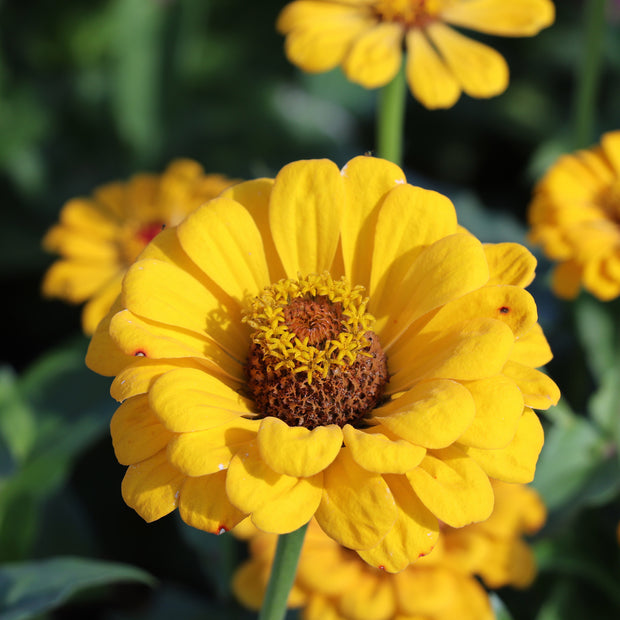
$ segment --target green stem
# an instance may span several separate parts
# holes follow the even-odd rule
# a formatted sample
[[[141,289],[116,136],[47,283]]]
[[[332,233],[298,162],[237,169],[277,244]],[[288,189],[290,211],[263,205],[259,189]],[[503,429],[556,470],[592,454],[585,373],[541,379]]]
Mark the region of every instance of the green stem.
[[[258,620],[282,620],[286,613],[288,596],[294,581],[298,562],[307,526],[307,524],[297,530],[288,534],[280,535],[278,539],[278,543],[268,586]]]
[[[594,140],[593,132],[596,114],[596,103],[602,63],[602,44],[605,31],[605,16],[606,0],[587,0],[584,4],[585,36],[584,47],[578,75],[578,81],[575,102],[575,148],[583,148],[589,146]]]
[[[380,90],[379,97],[377,127],[377,156],[391,161],[401,166],[402,158],[406,94],[406,83],[403,65],[394,79]]]

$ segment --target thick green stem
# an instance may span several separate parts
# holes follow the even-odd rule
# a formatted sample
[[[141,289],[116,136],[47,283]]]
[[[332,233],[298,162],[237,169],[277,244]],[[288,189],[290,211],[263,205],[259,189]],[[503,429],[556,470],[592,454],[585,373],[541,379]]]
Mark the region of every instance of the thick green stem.
[[[291,533],[279,536],[275,557],[267,590],[259,616],[259,620],[282,620],[286,613],[288,596],[294,582],[297,566],[307,527],[307,523],[299,529]]]
[[[575,100],[575,131],[574,136],[575,148],[583,148],[588,146],[596,139],[593,135],[596,112],[596,103],[602,63],[603,40],[605,32],[605,18],[606,0],[588,0],[584,3],[585,37],[583,51],[579,68],[577,88]]]
[[[404,66],[401,69],[394,79],[380,90],[379,97],[377,127],[377,156],[391,161],[402,166],[402,158],[404,126],[406,95],[406,84]]]

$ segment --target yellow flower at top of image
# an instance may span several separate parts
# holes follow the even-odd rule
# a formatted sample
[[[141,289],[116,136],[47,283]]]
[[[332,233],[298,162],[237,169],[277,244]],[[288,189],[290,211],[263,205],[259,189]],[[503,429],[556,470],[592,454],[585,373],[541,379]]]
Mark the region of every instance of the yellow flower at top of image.
[[[434,548],[440,521],[454,528],[489,518],[495,497],[489,477],[512,482],[530,482],[543,441],[542,427],[532,407],[546,409],[560,398],[556,384],[535,368],[551,360],[551,352],[537,320],[536,304],[525,288],[533,280],[536,260],[521,244],[484,245],[458,225],[453,205],[445,196],[407,184],[401,168],[385,160],[360,155],[340,169],[329,160],[298,161],[285,166],[274,178],[241,182],[193,212],[179,226],[160,233],[127,272],[120,297],[93,336],[86,359],[90,369],[115,377],[110,393],[121,403],[110,424],[118,462],[128,466],[122,485],[123,500],[150,523],[178,508],[185,523],[208,532],[226,532],[248,515],[259,530],[280,534],[296,530],[315,516],[321,528],[339,543],[356,551],[369,563],[395,573]]]
[[[620,130],[604,134],[599,145],[562,156],[551,167],[537,185],[529,211],[530,241],[541,245],[545,254],[558,263],[552,275],[552,289],[560,298],[574,299],[582,287],[600,300],[607,301],[620,296]]]
[[[403,62],[403,49],[406,50],[406,76],[412,95],[429,109],[452,107],[463,92],[474,98],[487,98],[500,94],[508,87],[509,73],[505,59],[495,50],[460,33],[454,26],[487,34],[511,37],[532,36],[553,23],[556,11],[551,0],[296,0],[284,7],[277,21],[277,29],[286,36],[285,47],[286,55],[291,62],[307,72],[324,72],[340,66],[349,80],[371,89],[386,85],[396,76]]]
[[[125,182],[110,183],[96,189],[91,196],[69,200],[62,208],[58,223],[49,230],[43,240],[44,249],[62,256],[47,270],[41,290],[45,296],[59,298],[74,304],[86,303],[82,315],[82,326],[85,333],[91,335],[120,292],[122,279],[126,271],[151,239],[165,227],[176,225],[190,212],[235,182],[219,174],[205,174],[203,168],[195,161],[180,159],[171,163],[162,175],[137,174]]]
[[[537,573],[533,552],[522,536],[535,533],[541,528],[546,517],[545,507],[536,491],[525,486],[494,482],[496,505],[491,517],[483,523],[456,529],[445,526],[435,549],[428,555],[396,575],[371,567],[354,554],[328,538],[313,520],[310,524],[301,553],[296,579],[289,598],[288,606],[301,608],[301,620],[492,620],[494,616],[488,595],[475,576],[481,577],[487,587],[494,589],[506,586],[524,588],[530,585]],[[241,537],[249,539],[250,558],[236,570],[233,580],[233,590],[238,599],[249,609],[259,609],[267,586],[277,540],[275,535],[259,532],[244,520],[234,531]]]

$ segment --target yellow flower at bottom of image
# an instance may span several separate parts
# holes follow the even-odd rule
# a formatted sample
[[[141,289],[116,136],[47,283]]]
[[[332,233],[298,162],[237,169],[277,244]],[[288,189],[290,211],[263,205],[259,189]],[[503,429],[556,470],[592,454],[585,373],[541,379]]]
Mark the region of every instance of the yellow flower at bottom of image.
[[[432,550],[438,538],[440,522],[455,528],[488,519],[495,497],[490,478],[519,483],[532,481],[544,431],[532,408],[546,409],[560,398],[555,383],[535,368],[551,360],[551,352],[537,320],[536,304],[525,288],[534,277],[536,259],[522,246],[511,243],[484,245],[458,225],[454,206],[445,196],[407,184],[403,171],[388,161],[365,156],[352,159],[341,170],[329,160],[298,161],[285,166],[275,178],[241,182],[193,212],[178,226],[158,234],[127,272],[121,295],[93,336],[86,359],[90,369],[115,377],[110,393],[122,403],[112,418],[111,431],[116,457],[128,468],[122,484],[123,499],[149,523],[177,509],[185,523],[208,532],[226,532],[248,515],[257,529],[278,534],[295,531],[314,517],[326,534],[373,565],[395,573]]]
[[[376,88],[386,85],[396,76],[403,62],[403,48],[406,52],[406,76],[412,95],[428,108],[448,108],[453,106],[463,92],[475,98],[487,98],[500,94],[508,87],[509,73],[506,61],[497,51],[460,33],[455,27],[493,35],[513,37],[532,36],[553,23],[556,11],[551,0],[296,0],[285,6],[278,19],[277,29],[286,36],[285,45],[286,55],[291,62],[307,72],[323,72],[341,66],[348,79],[367,88]]]
[[[548,257],[558,263],[552,275],[552,290],[561,298],[574,299],[582,287],[600,300],[607,301],[620,296],[620,130],[604,134],[599,145],[560,157],[551,167],[537,185],[529,210],[530,238],[533,243],[540,244]]]
[[[325,535],[314,521],[310,523],[300,557],[297,576],[287,604],[292,608],[302,608],[301,615],[302,620],[492,620],[494,616],[487,593],[474,576],[481,577],[487,587],[496,588],[507,586],[522,588],[529,586],[536,575],[534,555],[522,536],[535,533],[542,527],[546,516],[545,508],[536,491],[525,486],[494,482],[496,505],[491,517],[483,523],[456,529],[444,526],[435,550],[398,574],[392,575],[368,565],[352,552],[340,546]],[[244,521],[234,531],[241,537],[249,540],[250,557],[237,571],[233,579],[233,590],[239,601],[251,609],[259,609],[268,583],[277,540],[276,536],[257,531],[251,524]]]
[[[120,292],[122,279],[127,269],[152,238],[165,227],[176,225],[190,212],[235,182],[220,174],[205,174],[199,163],[181,158],[171,163],[161,175],[143,173],[135,175],[125,182],[114,182],[97,188],[90,197],[76,198],[68,201],[61,210],[59,220],[45,235],[43,245],[47,251],[59,254],[60,258],[47,270],[42,287],[44,296],[58,298],[76,304],[87,302],[82,312],[82,326],[85,333],[91,335]]]

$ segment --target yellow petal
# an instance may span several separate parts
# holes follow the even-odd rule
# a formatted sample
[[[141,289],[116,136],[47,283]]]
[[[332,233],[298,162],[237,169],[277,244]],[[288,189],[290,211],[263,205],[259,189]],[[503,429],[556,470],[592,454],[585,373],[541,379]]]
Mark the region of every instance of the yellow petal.
[[[170,370],[181,368],[193,368],[204,372],[204,366],[192,358],[184,358],[169,360],[148,359],[140,358],[130,358],[135,362],[121,370],[115,378],[110,389],[111,396],[121,402],[132,396],[147,393],[156,379]]]
[[[231,378],[236,378],[240,383],[243,379],[243,372],[242,365],[228,355],[216,344],[203,336],[197,335],[179,328],[141,318],[127,310],[123,310],[112,317],[109,330],[112,338],[120,350],[129,356],[156,359],[187,358],[194,358],[202,360],[203,364],[215,373],[227,375]]]
[[[182,486],[179,498],[179,513],[184,522],[193,527],[214,534],[220,534],[230,530],[246,516],[231,504],[226,494],[225,488],[226,472],[219,472],[214,474],[195,478],[187,478]]]
[[[276,473],[264,462],[255,444],[249,444],[235,455],[231,461],[227,472],[226,489],[230,501],[243,512],[251,514],[252,522],[261,530],[276,533],[286,533],[299,528],[310,520],[317,508],[321,499],[322,485],[322,473],[306,479],[301,479]]]
[[[60,298],[72,303],[80,303],[89,298],[110,281],[115,278],[122,269],[116,262],[97,262],[68,259],[66,260],[59,260],[52,264],[45,275],[42,287],[43,296]]]
[[[259,611],[262,605],[268,582],[268,576],[264,568],[263,564],[254,559],[251,559],[240,566],[234,573],[231,586],[235,596],[240,603],[251,610]]]
[[[150,458],[128,468],[122,482],[121,489],[124,501],[132,508],[146,521],[150,523],[172,512],[177,506],[179,493],[185,477],[167,462],[165,450]]]
[[[466,2],[447,2],[441,13],[443,19],[449,23],[466,28],[489,34],[504,36],[529,36],[537,34],[540,30],[552,24],[555,17],[555,11],[553,3],[548,0],[485,0],[470,0]]]
[[[150,409],[146,395],[141,395],[132,398],[121,404],[111,419],[110,428],[115,455],[120,464],[127,465],[137,463],[151,457],[165,448],[174,435],[165,428]]]
[[[406,68],[407,81],[414,97],[427,108],[431,109],[446,108],[452,107],[460,97],[461,87],[451,72],[432,46],[423,32],[417,28],[409,30],[406,36],[407,59]]]
[[[385,276],[386,283],[381,296],[372,294],[368,309],[376,318],[375,330],[381,339],[384,349],[388,349],[396,338],[402,334],[414,320],[436,308],[481,287],[487,282],[489,275],[487,263],[482,246],[478,240],[471,235],[457,234],[442,238],[424,249],[410,265],[403,269],[401,265],[405,260],[394,262]]]
[[[358,466],[346,448],[341,450],[337,458],[324,473],[324,490],[322,500],[315,516],[322,529],[332,538],[344,546],[355,549],[366,549],[376,546],[393,525],[397,515],[395,501],[386,483],[380,475],[368,472]]]
[[[459,442],[472,447],[487,449],[504,448],[514,438],[523,410],[524,400],[521,391],[515,382],[502,375],[495,377],[467,383],[465,385],[473,397],[475,404],[475,417],[472,423],[459,438]]]
[[[534,279],[537,262],[535,257],[522,244],[505,242],[507,243],[484,244],[484,249],[489,267],[490,275],[488,285],[498,285],[503,284],[518,286],[522,288],[527,287]]]
[[[205,372],[189,368],[171,370],[156,380],[149,392],[149,401],[153,410],[167,428],[174,432],[191,432],[205,430],[232,423],[242,416],[252,416],[251,403],[240,396],[232,389],[215,377]]]
[[[333,462],[341,448],[343,437],[341,428],[334,424],[309,430],[303,427],[291,427],[276,417],[267,417],[262,420],[258,433],[257,442],[261,456],[270,468],[279,473],[297,477],[307,477],[312,476],[322,471]]]
[[[345,199],[343,181],[337,166],[329,160],[309,160],[296,162],[286,165],[277,175],[271,197],[270,210],[270,224],[274,241],[288,277],[295,278],[300,274],[305,275],[329,270],[334,258],[339,239],[341,213]]]
[[[388,580],[378,579],[374,574],[362,573],[354,588],[350,588],[342,593],[338,606],[343,618],[353,618],[379,620],[389,620],[394,617],[396,608],[392,587]]]
[[[185,433],[175,436],[170,442],[168,449],[168,458],[171,464],[187,475],[193,477],[216,473],[227,468],[232,457],[254,439],[260,423],[256,420],[249,420],[238,416],[233,422],[207,430]]]
[[[363,468],[368,471],[378,473],[403,473],[416,467],[425,455],[425,449],[401,439],[394,440],[380,432],[372,433],[365,430],[359,430],[348,424],[343,429],[345,445],[349,448],[352,458]],[[382,425],[373,428],[383,429]]]
[[[87,335],[91,335],[95,332],[98,325],[106,316],[121,292],[121,286],[124,274],[120,273],[113,278],[104,286],[85,304],[82,314],[82,326],[83,330]]]
[[[469,391],[457,382],[445,380],[436,380],[420,383],[384,406],[374,410],[373,414],[380,419],[381,424],[400,437],[416,445],[431,449],[447,447],[458,439],[472,423],[476,412],[473,398]]]
[[[420,557],[430,553],[439,538],[439,525],[437,519],[420,501],[403,476],[387,475],[385,478],[396,501],[398,515],[394,525],[378,545],[371,549],[358,551],[359,556],[373,566],[381,568],[392,573],[400,572]]]
[[[81,198],[76,198],[70,200],[64,204],[60,214],[60,222],[62,226],[78,231],[84,236],[93,237],[110,240],[112,241],[118,238],[119,230],[118,220],[114,213],[107,209],[106,206],[97,201]]]
[[[192,332],[204,338],[206,336],[217,343],[241,363],[244,363],[248,346],[248,330],[241,321],[240,309],[238,305],[223,307],[219,298],[206,288],[204,284],[171,263],[153,259],[145,259],[134,263],[125,276],[123,288],[123,300],[126,308],[134,314],[146,319]]]
[[[486,520],[493,510],[494,495],[488,477],[475,461],[458,448],[452,446],[441,450],[430,452],[416,469],[406,474],[413,489],[428,509],[441,521],[452,527],[462,527],[471,523]]]
[[[434,22],[428,26],[426,30],[432,42],[462,88],[464,92],[473,97],[485,98],[500,94],[505,90],[508,84],[508,67],[504,58],[492,48],[466,37],[440,22]]]
[[[177,236],[184,251],[200,268],[209,277],[228,294],[239,301],[243,300],[247,295],[254,296],[270,283],[269,272],[266,262],[261,236],[250,214],[238,203],[225,196],[210,201],[189,215],[177,228]]]
[[[269,203],[274,183],[273,179],[261,178],[239,183],[224,191],[221,195],[242,204],[252,217],[261,235],[272,281],[277,281],[286,277],[283,267],[274,244],[269,223]]]
[[[554,293],[559,297],[563,299],[572,299],[576,298],[580,291],[583,272],[583,267],[574,261],[566,261],[556,266],[552,274],[552,288]]]
[[[511,483],[527,483],[533,480],[537,460],[543,445],[544,439],[543,429],[537,416],[531,409],[525,408],[524,412],[520,419],[516,434],[510,444],[504,448],[496,450],[481,450],[476,448],[462,447],[465,452],[478,463],[483,470],[491,477]]]
[[[47,232],[43,240],[43,245],[46,250],[61,254],[64,258],[87,262],[115,263],[120,262],[118,245],[111,239],[103,239],[95,234],[90,234],[82,230],[76,230],[65,226],[55,225]]]
[[[263,531],[278,534],[283,534],[292,532],[309,522],[314,515],[320,503],[323,489],[323,473],[306,478],[300,478],[293,487],[280,495],[272,498],[254,511],[251,516],[253,524]]]
[[[123,368],[135,362],[135,358],[124,353],[110,336],[109,331],[110,324],[113,317],[121,308],[120,298],[117,298],[109,312],[98,325],[90,341],[85,360],[87,367],[97,373],[106,376],[114,376],[121,372]]]
[[[386,160],[365,156],[359,156],[346,163],[341,172],[344,182],[346,201],[342,216],[342,227],[341,238],[346,274],[350,282],[364,286],[369,291],[369,276],[373,262],[372,253],[368,250],[374,247],[376,225],[378,212],[388,192],[396,186],[407,182],[404,173],[398,166]]]
[[[283,10],[278,18],[277,27],[279,31],[286,35],[285,49],[288,60],[308,72],[323,72],[334,68],[340,64],[353,40],[362,32],[372,26],[375,21],[359,11],[358,7],[348,7],[338,3],[310,2],[290,2]]]
[[[435,378],[462,380],[476,380],[497,375],[502,372],[514,344],[514,336],[510,328],[500,321],[482,318],[465,322],[460,328],[441,334],[435,338],[427,337],[413,338],[398,351],[401,356],[407,351],[412,352],[409,364],[404,366],[391,378],[386,391],[393,394],[407,389],[412,385],[420,381]]]
[[[398,72],[402,63],[402,42],[404,34],[404,29],[402,25],[395,22],[380,22],[374,27],[367,30],[358,36],[352,43],[350,48],[346,54],[342,65],[344,72],[348,79],[367,88],[377,88],[390,82]]]
[[[516,383],[523,393],[525,405],[538,409],[545,410],[559,401],[560,395],[559,389],[552,379],[543,373],[539,371],[509,360],[506,364],[502,372]]]
[[[368,252],[369,267],[371,277],[369,293],[374,304],[384,295],[393,296],[392,286],[405,277],[414,259],[424,247],[456,232],[457,221],[454,206],[448,198],[436,192],[405,184],[400,184],[386,194],[379,210],[375,229],[374,242],[365,247],[373,247],[372,256]]]
[[[394,576],[394,582],[398,604],[403,613],[407,614],[406,618],[453,618],[461,620],[461,616],[450,616],[446,614],[452,601],[459,597],[459,586],[456,573],[443,566],[433,567],[414,566]]]
[[[548,363],[553,357],[551,350],[547,341],[539,324],[535,324],[532,328],[518,338],[510,356],[510,360],[517,363],[532,367],[537,367]]]

